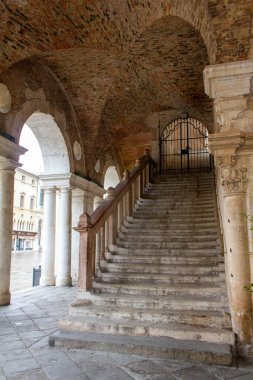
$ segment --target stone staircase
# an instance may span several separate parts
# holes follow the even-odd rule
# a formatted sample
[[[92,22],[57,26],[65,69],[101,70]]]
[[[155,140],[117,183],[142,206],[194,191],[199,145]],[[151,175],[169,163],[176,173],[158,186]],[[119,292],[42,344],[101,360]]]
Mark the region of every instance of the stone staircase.
[[[119,352],[128,352],[123,347],[131,348],[130,352],[153,356],[230,365],[232,360],[232,348],[234,344],[234,335],[232,331],[225,285],[224,265],[219,237],[216,213],[213,179],[211,173],[197,175],[159,176],[150,184],[145,193],[136,206],[133,216],[126,221],[118,236],[117,245],[110,247],[110,251],[106,255],[106,260],[102,262],[91,292],[87,293],[80,299],[70,306],[70,315],[60,323],[61,335],[66,331],[78,332],[78,336],[68,336],[68,341],[73,345],[96,349],[110,349]],[[66,340],[66,336],[62,339],[58,335],[58,342]]]

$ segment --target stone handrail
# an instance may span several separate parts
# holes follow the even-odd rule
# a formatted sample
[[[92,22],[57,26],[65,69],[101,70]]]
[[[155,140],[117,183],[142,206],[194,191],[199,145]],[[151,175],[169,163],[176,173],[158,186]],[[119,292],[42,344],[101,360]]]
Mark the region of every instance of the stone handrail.
[[[79,264],[78,287],[79,291],[86,291],[92,289],[92,279],[96,276],[96,272],[99,268],[100,260],[105,259],[105,254],[108,249],[116,243],[117,235],[126,218],[132,215],[134,206],[143,193],[147,184],[148,184],[154,175],[155,164],[149,154],[147,149],[145,155],[136,161],[135,167],[130,172],[126,171],[122,180],[115,188],[109,188],[107,192],[108,196],[94,212],[91,216],[86,213],[81,214],[78,226],[74,229],[80,233]]]

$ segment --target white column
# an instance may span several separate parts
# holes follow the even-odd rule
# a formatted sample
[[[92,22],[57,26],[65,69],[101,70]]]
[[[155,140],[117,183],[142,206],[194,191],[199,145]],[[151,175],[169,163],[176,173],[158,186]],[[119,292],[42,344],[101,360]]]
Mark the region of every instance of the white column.
[[[80,234],[72,228],[77,227],[77,226],[79,222],[80,215],[85,211],[84,206],[85,208],[84,201],[84,191],[79,189],[73,189],[72,192],[72,225],[71,248],[71,273],[73,281],[78,279],[78,270],[79,264],[78,266],[79,258],[79,240]]]
[[[54,273],[55,261],[55,235],[56,205],[56,191],[55,187],[44,188],[44,212],[43,231],[42,238],[43,236],[42,251],[42,270],[40,282],[40,285],[44,286],[49,285],[55,285],[55,277]]]
[[[71,273],[71,188],[61,188],[60,205],[60,216],[57,228],[58,228],[59,237],[58,242],[57,269],[56,286],[67,286],[72,284]]]
[[[0,161],[0,305],[8,305],[10,302],[10,277],[11,259],[12,237],[13,209],[14,183],[15,168],[20,164],[12,160],[1,158]]]

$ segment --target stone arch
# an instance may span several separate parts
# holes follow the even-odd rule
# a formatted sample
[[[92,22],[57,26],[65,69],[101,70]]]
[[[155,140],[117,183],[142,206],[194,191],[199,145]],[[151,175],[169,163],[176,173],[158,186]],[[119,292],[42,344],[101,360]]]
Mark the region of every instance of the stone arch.
[[[111,186],[114,187],[117,185],[117,179],[119,184],[122,177],[120,172],[120,168],[119,166],[114,160],[110,159],[105,162],[102,173],[101,178],[102,183],[105,189],[105,190],[109,187]],[[108,181],[112,183],[110,185],[109,183],[107,187],[106,181]],[[110,179],[109,177],[108,179],[108,175],[111,176],[111,182]]]
[[[41,113],[47,115],[53,120],[58,127],[65,141],[70,161],[70,171],[80,173],[86,175],[86,157],[81,147],[82,145],[80,133],[74,109],[65,90],[56,76],[51,71],[48,67],[28,59],[14,65],[1,75],[1,81],[5,83],[11,92],[13,105],[11,110],[7,115],[0,114],[0,119],[2,127],[6,133],[10,135],[18,144],[20,137],[21,131],[26,121],[34,114]],[[80,152],[78,156],[75,153],[75,147],[77,143],[80,148]]]
[[[44,166],[44,170],[45,174],[55,174],[66,173],[74,170],[71,167],[71,161],[68,152],[66,141],[63,136],[60,129],[51,115],[39,112],[35,112],[27,119],[26,123],[31,130],[34,134],[40,146],[41,151],[43,159]]]

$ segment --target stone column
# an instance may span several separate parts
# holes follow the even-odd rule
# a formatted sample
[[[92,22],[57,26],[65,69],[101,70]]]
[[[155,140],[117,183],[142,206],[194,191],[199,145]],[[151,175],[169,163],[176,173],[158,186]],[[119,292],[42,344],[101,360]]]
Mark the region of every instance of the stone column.
[[[72,284],[71,273],[71,188],[61,188],[60,203],[60,215],[58,225],[58,246],[57,265],[56,286],[68,286]]]
[[[242,165],[235,163],[234,157],[230,166],[221,166],[220,170],[221,182],[224,192],[224,232],[227,249],[228,273],[227,273],[230,285],[230,306],[232,319],[233,331],[238,335],[240,342],[248,342],[250,338],[252,317],[251,314],[251,293],[244,288],[250,283],[250,269],[247,224],[247,218],[244,214],[247,209],[246,202],[246,195],[248,179],[247,178],[247,169]]]
[[[54,272],[55,266],[55,231],[56,209],[56,188],[54,187],[44,188],[44,211],[43,232],[42,239],[43,237],[42,250],[42,263],[40,285],[44,286],[49,285],[55,285],[55,276]]]
[[[14,184],[15,168],[20,165],[13,160],[2,158],[0,158],[0,305],[8,305],[10,302],[10,275],[11,261],[12,239],[13,208]]]
[[[77,226],[79,221],[80,215],[82,215],[85,210],[84,197],[84,191],[79,189],[73,189],[72,192],[72,225],[71,248],[71,275],[73,280],[77,280],[78,278],[78,271],[79,249],[79,238],[80,234],[76,231],[73,228]]]
[[[252,305],[251,294],[244,287],[250,283],[249,235],[247,229],[247,217],[243,214],[248,214],[247,193],[248,178],[252,176],[251,162],[253,155],[252,130],[253,120],[253,103],[251,85],[253,74],[253,61],[248,61],[233,62],[205,67],[204,73],[205,92],[214,100],[215,134],[209,134],[209,145],[214,155],[219,174],[220,184],[217,189],[222,213],[224,236],[227,250],[226,259],[226,276],[229,289],[230,306],[233,328],[241,343],[250,343],[252,331]]]

